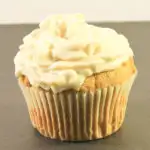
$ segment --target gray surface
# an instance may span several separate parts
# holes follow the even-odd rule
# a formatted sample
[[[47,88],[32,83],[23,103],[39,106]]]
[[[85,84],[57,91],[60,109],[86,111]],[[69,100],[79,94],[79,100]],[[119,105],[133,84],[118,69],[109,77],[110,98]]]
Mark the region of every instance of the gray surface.
[[[111,27],[124,34],[128,37],[135,54],[135,58],[137,67],[139,71],[138,77],[134,86],[129,100],[126,118],[123,126],[118,133],[103,140],[99,140],[90,142],[82,143],[71,143],[61,142],[53,140],[49,140],[42,137],[33,129],[30,123],[27,111],[25,102],[18,86],[16,80],[14,76],[14,69],[13,58],[18,50],[18,46],[21,42],[22,37],[33,29],[36,25],[20,25],[0,26],[0,150],[70,150],[68,149],[77,150],[91,150],[89,149],[98,150],[146,150],[150,149],[150,128],[149,130],[150,122],[150,94],[149,96],[150,88],[149,84],[150,70],[150,31],[150,23],[123,23],[121,24],[117,23],[111,24],[101,24],[104,26]]]

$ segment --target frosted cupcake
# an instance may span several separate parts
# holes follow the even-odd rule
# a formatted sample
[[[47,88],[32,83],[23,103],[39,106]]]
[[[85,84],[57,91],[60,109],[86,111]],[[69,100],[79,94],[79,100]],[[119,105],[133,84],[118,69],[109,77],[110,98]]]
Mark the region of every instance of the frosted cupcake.
[[[15,73],[26,101],[30,117],[33,127],[37,129],[41,134],[49,138],[72,141],[81,140],[90,140],[103,138],[117,131],[121,126],[124,120],[125,114],[129,93],[137,72],[134,64],[133,53],[126,38],[112,29],[93,26],[86,23],[83,15],[55,15],[47,18],[42,22],[40,23],[39,28],[34,30],[23,39],[23,43],[20,47],[20,51],[16,55],[14,60],[15,64]]]

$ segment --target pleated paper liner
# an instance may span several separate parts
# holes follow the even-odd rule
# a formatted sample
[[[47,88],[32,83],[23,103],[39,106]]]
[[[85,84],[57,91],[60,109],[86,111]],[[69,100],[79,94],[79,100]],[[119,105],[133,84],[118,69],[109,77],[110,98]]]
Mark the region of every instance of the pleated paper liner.
[[[19,83],[27,103],[28,109],[33,127],[37,129],[43,136],[49,137],[53,139],[57,139],[71,141],[89,140],[103,138],[117,131],[121,126],[124,120],[128,97],[131,87],[135,78],[136,74],[127,81],[122,84],[123,85],[110,86],[106,88],[101,88],[94,92],[76,92],[74,91],[62,92],[59,94],[52,94],[52,92],[43,90],[39,88],[33,87],[27,87],[19,81]]]

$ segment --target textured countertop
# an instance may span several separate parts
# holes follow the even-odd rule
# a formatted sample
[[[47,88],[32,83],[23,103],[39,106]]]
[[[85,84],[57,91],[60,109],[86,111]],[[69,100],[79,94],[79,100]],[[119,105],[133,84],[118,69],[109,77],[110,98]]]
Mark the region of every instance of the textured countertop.
[[[129,39],[132,49],[134,50],[136,63],[139,73],[130,95],[129,100],[125,121],[121,129],[115,134],[105,139],[88,142],[72,143],[56,141],[57,140],[51,140],[44,138],[37,133],[31,126],[25,102],[14,76],[14,68],[13,59],[15,55],[18,50],[18,45],[20,45],[22,37],[36,27],[36,25],[0,25],[0,150],[71,150],[91,150],[89,149],[98,150],[150,150],[150,86],[150,43],[150,23],[108,23],[106,24],[100,24],[103,26],[111,27],[122,33]]]

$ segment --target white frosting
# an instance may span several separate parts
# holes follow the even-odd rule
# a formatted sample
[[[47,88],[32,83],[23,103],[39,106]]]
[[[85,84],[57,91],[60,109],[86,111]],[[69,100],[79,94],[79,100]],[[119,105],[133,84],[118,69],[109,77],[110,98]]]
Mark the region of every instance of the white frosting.
[[[24,44],[20,46],[20,50],[15,57],[14,61],[15,63],[15,71],[17,78],[21,75],[27,76],[30,82],[34,86],[39,86],[47,90],[51,88],[54,93],[60,92],[64,90],[70,89],[74,89],[78,90],[86,78],[92,74],[114,69],[119,66],[130,57],[133,56],[133,53],[126,38],[123,35],[119,34],[113,30],[108,28],[97,27],[86,23],[83,16],[78,14],[76,15],[58,15],[46,18],[40,25],[39,24],[40,28],[36,29],[33,31],[23,39]]]

